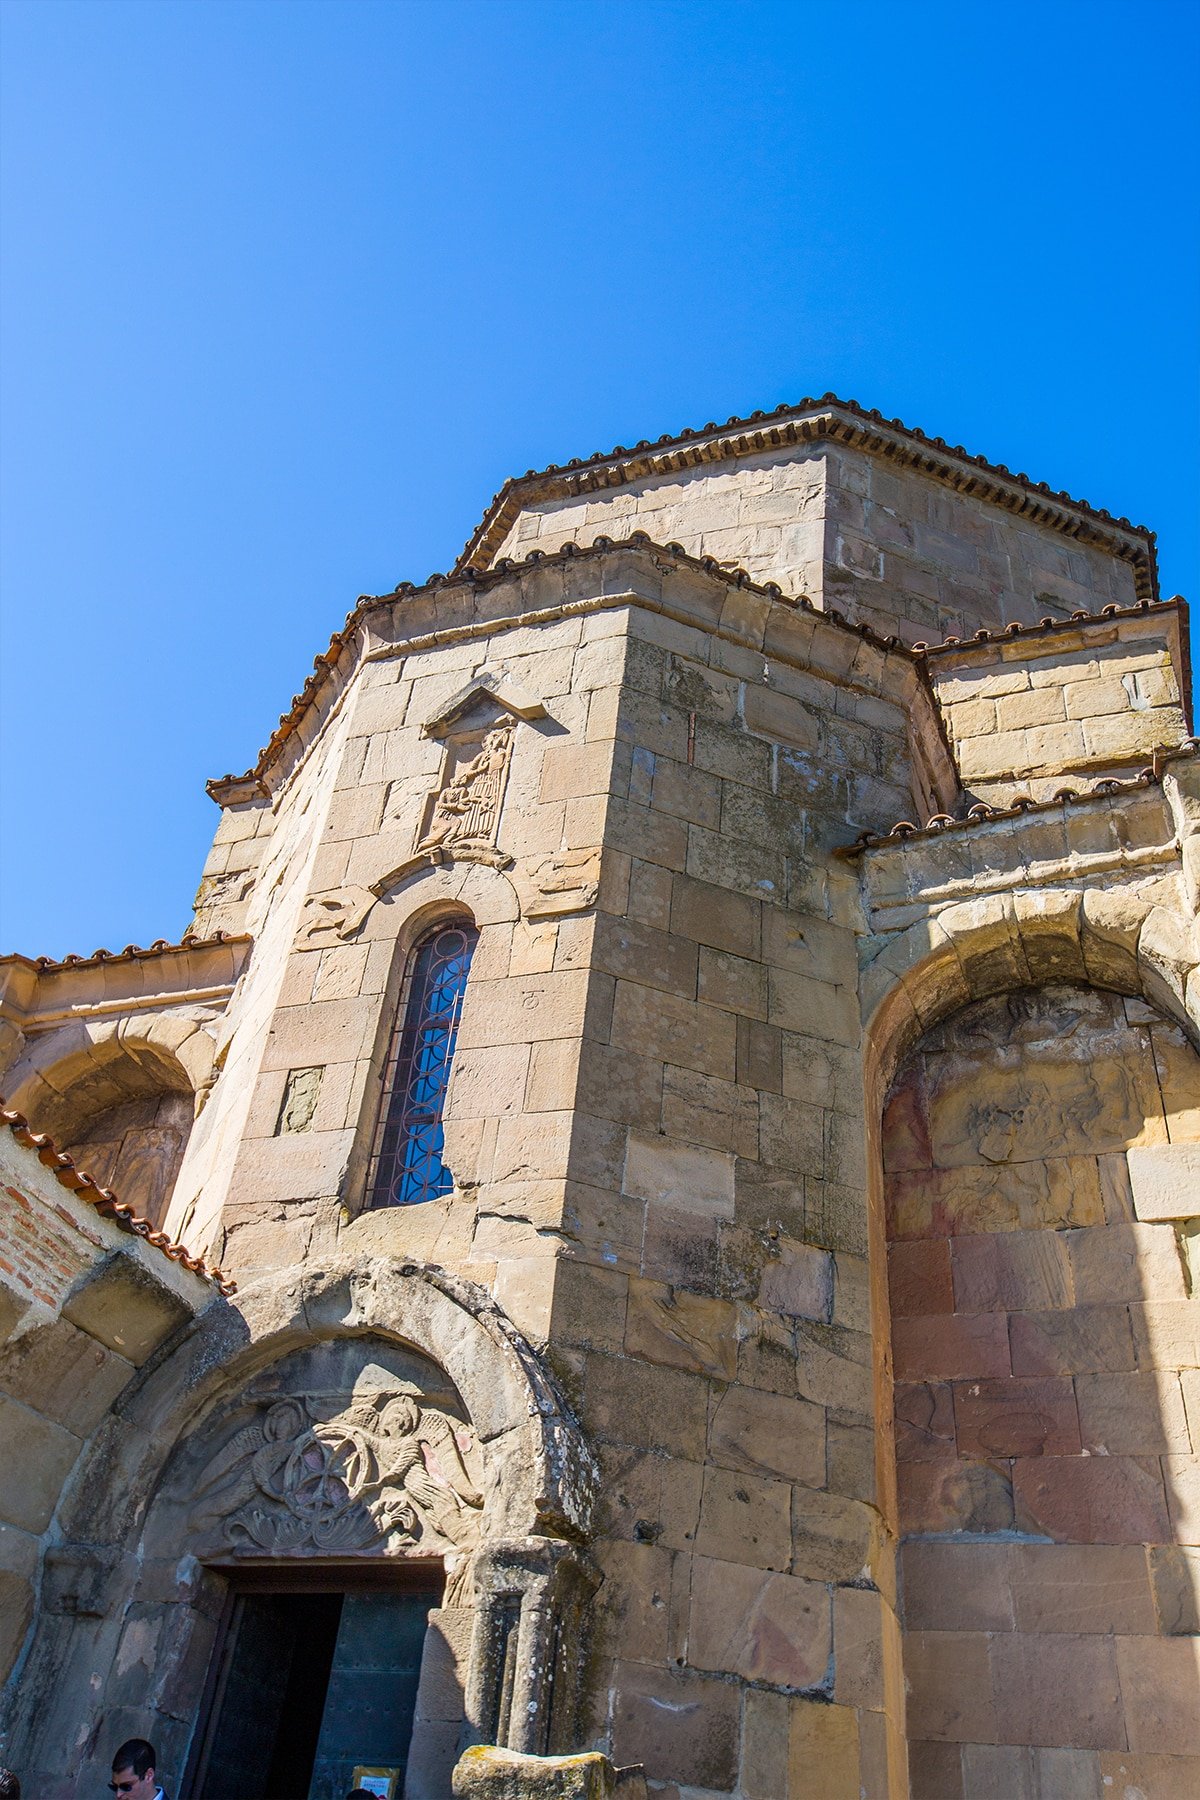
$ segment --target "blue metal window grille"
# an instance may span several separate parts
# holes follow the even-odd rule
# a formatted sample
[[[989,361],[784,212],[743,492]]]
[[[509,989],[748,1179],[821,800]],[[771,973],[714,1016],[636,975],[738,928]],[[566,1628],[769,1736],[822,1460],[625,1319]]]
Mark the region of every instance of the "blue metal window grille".
[[[442,1159],[444,1141],[442,1119],[466,981],[478,934],[473,924],[458,922],[436,928],[417,944],[410,965],[406,995],[392,1033],[384,1079],[384,1088],[368,1177],[369,1206],[420,1204],[450,1191],[454,1180]]]

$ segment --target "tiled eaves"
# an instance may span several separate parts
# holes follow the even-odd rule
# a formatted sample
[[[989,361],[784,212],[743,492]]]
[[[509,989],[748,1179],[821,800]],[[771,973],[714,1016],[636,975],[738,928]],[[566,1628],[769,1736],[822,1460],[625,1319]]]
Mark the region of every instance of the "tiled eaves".
[[[852,844],[840,847],[834,854],[845,860],[856,859],[866,852],[968,831],[973,828],[1033,814],[1040,814],[1161,785],[1163,772],[1173,760],[1192,758],[1200,754],[1200,739],[1190,737],[1177,747],[1156,754],[1153,765],[1145,767],[1130,779],[1104,778],[1085,791],[1065,786],[1047,800],[1038,801],[1029,796],[1018,796],[1005,806],[993,806],[982,801],[973,805],[961,819],[948,814],[935,815],[922,826],[906,819],[899,821],[886,833],[863,832]]]
[[[60,959],[43,956],[31,958],[17,952],[0,958],[0,963],[19,962],[42,974],[87,967],[146,961],[171,955],[252,943],[250,934],[233,934],[219,931],[209,937],[202,937],[185,934],[178,943],[160,939],[145,947],[130,944],[118,952],[100,948],[87,955],[71,953]]]
[[[935,646],[918,641],[911,646],[912,653],[926,662],[950,658],[957,664],[971,661],[973,652],[985,657],[1016,642],[1019,647],[1049,638],[1107,626],[1123,621],[1157,617],[1173,623],[1178,634],[1178,671],[1184,715],[1190,729],[1192,718],[1192,694],[1189,609],[1186,600],[1178,594],[1162,600],[1141,599],[1129,608],[1112,602],[1095,614],[1077,611],[1061,619],[1045,617],[1032,626],[1014,622],[997,632],[983,627],[969,638],[961,639],[952,636]]]
[[[812,615],[886,652],[898,654],[919,667],[919,661],[898,636],[878,634],[869,624],[858,624],[836,609],[820,609],[808,597],[788,595],[776,582],[759,583],[741,568],[730,570],[712,557],[696,557],[677,543],[658,543],[643,531],[635,531],[620,540],[601,535],[586,546],[567,541],[556,553],[535,549],[522,559],[502,558],[486,570],[468,566],[448,575],[436,571],[420,584],[401,582],[391,594],[361,596],[327,651],[315,659],[314,670],[251,767],[240,776],[230,773],[206,783],[206,791],[221,805],[235,804],[269,794],[266,777],[312,706],[327,688],[343,655],[353,655],[352,643],[366,615],[374,608],[421,599],[444,588],[466,588],[482,591],[534,569],[600,559],[612,553],[642,553],[653,558],[669,557],[674,563],[708,576],[728,586]],[[463,635],[463,627],[449,628],[444,635],[449,638]],[[503,620],[489,620],[488,630],[503,629]]]
[[[222,807],[270,796],[267,778],[314,704],[340,679],[344,688],[354,662],[354,641],[366,617],[373,608],[422,599],[440,590],[465,587],[482,592],[526,571],[603,557],[613,552],[642,552],[654,558],[664,557],[723,583],[813,615],[885,651],[905,657],[924,675],[928,659],[943,650],[961,651],[966,646],[953,639],[941,646],[907,646],[895,635],[882,636],[869,625],[850,620],[839,609],[820,609],[806,596],[787,595],[776,582],[759,583],[742,568],[729,569],[712,557],[692,555],[676,542],[659,543],[640,530],[618,540],[601,534],[586,546],[568,541],[556,553],[535,549],[522,559],[501,558],[486,570],[467,565],[455,573],[434,572],[422,583],[401,582],[390,594],[360,596],[340,631],[332,635],[329,648],[314,659],[313,671],[250,768],[240,775],[230,773],[207,782],[206,791]],[[1161,608],[1175,608],[1186,622],[1186,605],[1178,598],[1168,601],[1139,601],[1133,608],[1107,607],[1099,615],[1075,614],[1065,621],[1044,620],[1037,626],[1012,626],[998,635],[982,633],[966,645],[1005,642],[1021,633],[1031,639],[1041,632],[1108,623],[1111,616],[1135,616]],[[460,627],[447,629],[446,638],[463,634]],[[488,629],[501,628],[502,621],[491,620]]]
[[[881,414],[828,394],[698,428],[537,470],[507,480],[496,494],[454,568],[459,574],[468,566],[487,567],[525,505],[533,500],[576,495],[697,466],[825,439],[846,444],[913,468],[958,492],[978,497],[1076,539],[1101,546],[1133,566],[1138,596],[1153,599],[1157,592],[1155,533],[1007,468]]]
[[[7,1127],[19,1144],[35,1153],[42,1165],[49,1169],[61,1185],[92,1206],[100,1216],[111,1219],[121,1230],[143,1239],[171,1261],[177,1262],[213,1284],[223,1296],[229,1297],[237,1291],[237,1284],[218,1267],[210,1266],[137,1213],[111,1190],[98,1184],[90,1174],[78,1167],[72,1157],[60,1151],[48,1135],[33,1131],[24,1115],[15,1110],[4,1109],[0,1101],[0,1123]]]

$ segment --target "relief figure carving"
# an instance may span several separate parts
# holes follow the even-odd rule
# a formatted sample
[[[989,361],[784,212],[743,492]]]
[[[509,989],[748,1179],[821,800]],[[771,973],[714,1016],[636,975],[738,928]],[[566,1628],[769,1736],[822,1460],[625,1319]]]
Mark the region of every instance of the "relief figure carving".
[[[355,883],[336,890],[309,896],[304,905],[302,920],[297,936],[297,944],[315,947],[345,940],[354,934],[364,922],[377,897],[370,889]]]
[[[510,722],[487,730],[474,754],[466,754],[470,746],[464,746],[456,755],[466,758],[459,763],[454,751],[450,752],[441,789],[431,797],[432,805],[415,847],[419,851],[447,850],[459,854],[463,848],[489,849],[495,843],[514,730]]]
[[[344,1397],[305,1396],[276,1400],[211,1458],[197,1480],[190,1528],[239,1554],[274,1554],[305,1549],[323,1553],[388,1549],[468,1549],[478,1537],[482,1497],[469,1474],[452,1420],[407,1394],[384,1391],[346,1406]],[[471,1435],[458,1426],[469,1447]]]

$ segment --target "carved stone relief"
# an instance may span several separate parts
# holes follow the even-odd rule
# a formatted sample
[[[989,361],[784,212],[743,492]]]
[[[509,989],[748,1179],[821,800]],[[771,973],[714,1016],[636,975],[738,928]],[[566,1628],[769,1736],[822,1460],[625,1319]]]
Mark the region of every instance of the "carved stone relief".
[[[371,889],[354,883],[341,888],[310,896],[305,903],[296,942],[301,947],[315,948],[346,940],[361,927],[377,898]]]
[[[531,918],[552,917],[584,910],[595,903],[599,891],[600,851],[595,848],[565,850],[532,860],[523,871],[520,881],[523,917]]]
[[[331,1397],[307,1395],[275,1401],[225,1445],[202,1470],[189,1526],[204,1540],[216,1537],[234,1553],[273,1555],[303,1549],[329,1554],[378,1548],[435,1550],[444,1545],[465,1546],[477,1535],[481,1497],[468,1474],[453,1426],[443,1413],[422,1406],[411,1394],[383,1391],[341,1409]]]
[[[324,1070],[323,1065],[289,1070],[276,1129],[276,1135],[292,1134],[310,1130],[319,1099]]]
[[[444,1556],[451,1585],[459,1587],[482,1524],[481,1457],[473,1430],[460,1416],[442,1373],[412,1353],[368,1340],[354,1340],[285,1360],[264,1387],[190,1441],[173,1485],[189,1545],[202,1558],[380,1554]]]
[[[458,858],[473,854],[478,860],[490,860],[495,856],[500,814],[511,754],[515,722],[508,718],[480,732],[455,737],[449,741],[439,789],[430,795],[414,848],[419,853],[448,853]]]

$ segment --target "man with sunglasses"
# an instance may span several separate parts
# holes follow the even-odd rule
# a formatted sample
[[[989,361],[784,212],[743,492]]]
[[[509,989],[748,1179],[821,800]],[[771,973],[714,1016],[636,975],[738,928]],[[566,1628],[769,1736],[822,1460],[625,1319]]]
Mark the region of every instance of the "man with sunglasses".
[[[122,1744],[114,1755],[112,1765],[112,1778],[108,1784],[110,1791],[122,1800],[166,1800],[163,1791],[156,1778],[156,1754],[153,1744],[141,1739],[131,1739]]]

